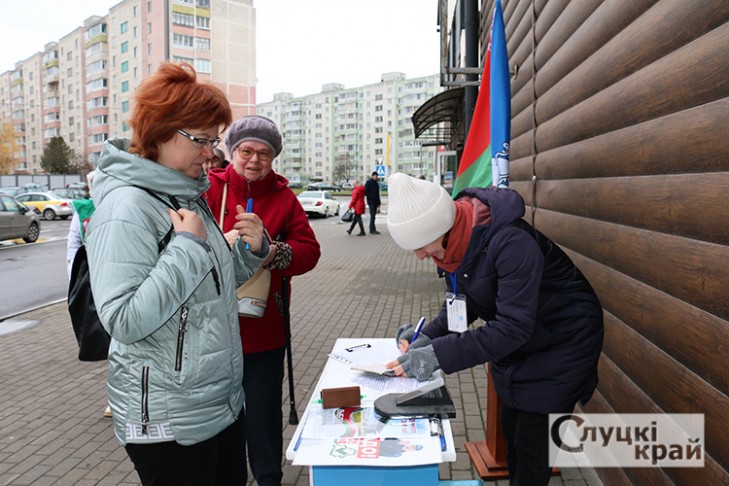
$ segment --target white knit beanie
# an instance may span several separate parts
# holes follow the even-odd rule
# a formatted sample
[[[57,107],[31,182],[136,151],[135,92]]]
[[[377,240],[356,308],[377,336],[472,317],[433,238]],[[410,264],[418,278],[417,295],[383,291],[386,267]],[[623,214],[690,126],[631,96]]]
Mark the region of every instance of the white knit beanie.
[[[435,241],[451,229],[455,220],[455,204],[447,191],[440,186],[428,181],[414,178],[402,173],[396,173],[389,177],[388,184],[388,215],[387,220],[389,232],[396,244],[405,250],[413,250],[421,248]]]

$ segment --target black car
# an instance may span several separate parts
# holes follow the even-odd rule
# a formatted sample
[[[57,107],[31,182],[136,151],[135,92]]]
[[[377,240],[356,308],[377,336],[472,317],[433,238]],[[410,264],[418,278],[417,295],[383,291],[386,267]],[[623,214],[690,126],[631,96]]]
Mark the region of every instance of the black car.
[[[320,191],[341,191],[340,187],[329,183],[321,182],[313,183],[307,186],[307,190]]]

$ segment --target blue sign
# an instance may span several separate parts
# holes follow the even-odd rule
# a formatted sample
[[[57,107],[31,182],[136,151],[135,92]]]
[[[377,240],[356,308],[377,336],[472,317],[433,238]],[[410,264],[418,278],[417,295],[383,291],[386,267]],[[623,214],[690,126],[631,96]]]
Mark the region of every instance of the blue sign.
[[[377,165],[376,167],[376,171],[379,177],[385,177],[386,173],[385,166],[383,165]]]

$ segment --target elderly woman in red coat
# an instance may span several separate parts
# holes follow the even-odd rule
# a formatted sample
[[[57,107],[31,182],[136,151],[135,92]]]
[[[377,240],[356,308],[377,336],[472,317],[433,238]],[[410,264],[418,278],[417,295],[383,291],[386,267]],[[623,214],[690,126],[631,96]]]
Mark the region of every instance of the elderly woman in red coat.
[[[232,162],[224,169],[214,169],[208,174],[211,184],[207,194],[208,202],[214,216],[220,221],[222,210],[222,229],[233,242],[236,236],[232,231],[239,205],[245,211],[248,201],[252,199],[252,211],[259,216],[272,240],[269,258],[262,265],[271,271],[271,281],[266,310],[262,318],[239,318],[244,358],[244,388],[246,395],[245,408],[249,463],[254,477],[259,485],[279,485],[282,478],[282,390],[286,341],[284,313],[286,305],[284,295],[290,295],[290,286],[287,279],[287,294],[283,292],[283,278],[303,274],[313,269],[320,258],[320,247],[301,205],[291,190],[286,179],[272,170],[272,162],[282,149],[282,138],[274,122],[262,116],[246,116],[234,122],[227,132],[225,143]]]
[[[349,209],[353,209],[354,214],[354,218],[349,229],[346,231],[350,235],[355,226],[359,223],[360,231],[357,236],[366,236],[362,220],[362,216],[365,212],[365,189],[358,179],[353,182],[354,187],[351,200],[349,205]]]

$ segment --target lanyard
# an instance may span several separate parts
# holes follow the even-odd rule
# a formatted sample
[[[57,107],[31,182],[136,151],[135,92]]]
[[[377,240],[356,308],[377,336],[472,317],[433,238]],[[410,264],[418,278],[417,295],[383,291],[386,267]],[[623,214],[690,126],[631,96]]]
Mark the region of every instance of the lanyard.
[[[456,277],[455,273],[448,273],[452,286],[452,292],[455,296],[457,293],[457,286]]]

